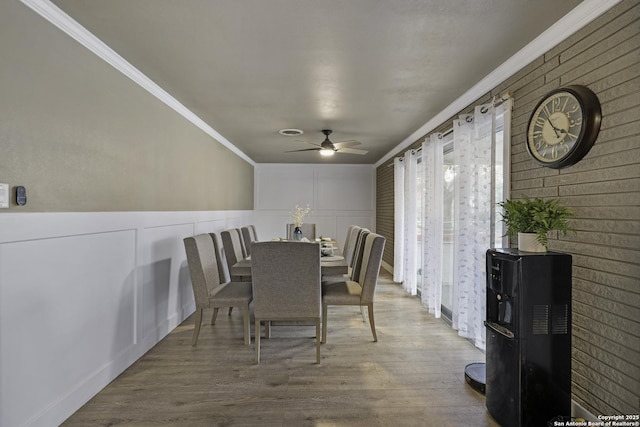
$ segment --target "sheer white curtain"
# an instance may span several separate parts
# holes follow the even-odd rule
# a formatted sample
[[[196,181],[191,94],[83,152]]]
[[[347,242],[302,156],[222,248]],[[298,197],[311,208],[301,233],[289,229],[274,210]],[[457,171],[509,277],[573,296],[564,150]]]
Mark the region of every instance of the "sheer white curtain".
[[[443,236],[443,190],[444,186],[443,173],[443,137],[442,133],[436,133],[425,139],[422,145],[422,165],[424,178],[423,213],[422,246],[423,250],[423,275],[421,299],[423,304],[436,318],[440,318],[441,314],[442,280]]]
[[[394,282],[399,283],[403,282],[404,272],[404,168],[402,158],[395,158],[394,161],[394,255],[393,278]]]
[[[395,241],[394,280],[402,283],[407,292],[413,295],[417,294],[417,271],[422,268],[422,304],[437,317],[441,317],[443,277],[453,274],[453,299],[451,303],[452,325],[462,336],[473,340],[477,347],[484,349],[485,345],[486,267],[486,250],[500,244],[501,234],[496,228],[496,203],[508,197],[510,108],[511,104],[507,98],[502,106],[493,108],[493,103],[476,107],[473,114],[462,115],[453,123],[453,192],[454,196],[453,241],[453,267],[445,271],[444,212],[444,140],[441,134],[429,135],[422,144],[421,163],[417,162],[418,155],[412,150],[405,153],[402,159],[395,159]],[[418,167],[422,169],[423,182],[421,227],[422,231],[422,266],[417,263],[418,210],[416,204]]]
[[[417,295],[417,206],[416,202],[417,180],[417,156],[415,150],[410,150],[405,153],[403,162],[404,168],[404,259],[403,288],[412,295]]]
[[[472,339],[477,347],[485,349],[485,329],[483,323],[485,316],[486,295],[485,258],[486,250],[492,246],[492,225],[491,217],[493,209],[492,202],[492,151],[494,134],[494,113],[492,105],[477,106],[473,114],[463,115],[454,121],[454,159],[456,174],[454,192],[455,206],[454,269],[454,302],[452,317],[453,326],[461,336]]]

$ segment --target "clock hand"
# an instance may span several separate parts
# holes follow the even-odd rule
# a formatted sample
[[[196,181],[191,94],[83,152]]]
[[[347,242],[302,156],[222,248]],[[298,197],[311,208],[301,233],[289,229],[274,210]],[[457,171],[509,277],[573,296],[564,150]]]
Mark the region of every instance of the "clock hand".
[[[556,128],[551,121],[550,118],[547,118],[547,122],[549,123],[553,130],[556,136],[556,138],[559,138],[560,136],[558,132],[561,129]]]
[[[550,118],[547,118],[547,120],[551,126],[554,131],[554,132],[559,139],[560,135],[565,135],[569,132],[567,130],[560,128],[555,127],[553,123],[551,122]]]

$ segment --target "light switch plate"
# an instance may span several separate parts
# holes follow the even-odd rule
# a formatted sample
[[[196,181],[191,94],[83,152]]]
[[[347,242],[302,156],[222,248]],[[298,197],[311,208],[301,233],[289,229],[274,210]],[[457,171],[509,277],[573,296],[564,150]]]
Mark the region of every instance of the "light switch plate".
[[[0,184],[0,208],[9,208],[9,199],[10,201],[9,192],[9,184],[1,183]]]

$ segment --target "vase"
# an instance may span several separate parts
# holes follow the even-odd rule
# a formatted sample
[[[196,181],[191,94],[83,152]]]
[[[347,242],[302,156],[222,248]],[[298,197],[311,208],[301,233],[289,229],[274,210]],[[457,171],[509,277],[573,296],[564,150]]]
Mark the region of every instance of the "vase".
[[[302,240],[303,236],[301,228],[302,227],[296,226],[293,231],[293,240],[297,240],[298,241]]]
[[[543,253],[547,251],[547,248],[538,242],[536,233],[518,233],[518,250],[526,252],[541,252]]]

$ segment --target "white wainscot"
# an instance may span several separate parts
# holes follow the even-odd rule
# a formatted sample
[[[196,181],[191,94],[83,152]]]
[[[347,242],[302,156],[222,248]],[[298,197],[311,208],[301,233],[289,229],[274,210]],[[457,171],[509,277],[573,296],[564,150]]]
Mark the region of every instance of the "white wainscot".
[[[217,211],[211,212],[51,213],[1,214],[0,222],[0,426],[48,426],[60,424],[193,312],[195,307],[182,239],[198,233],[209,232],[219,233],[224,229],[251,224],[253,211]]]

